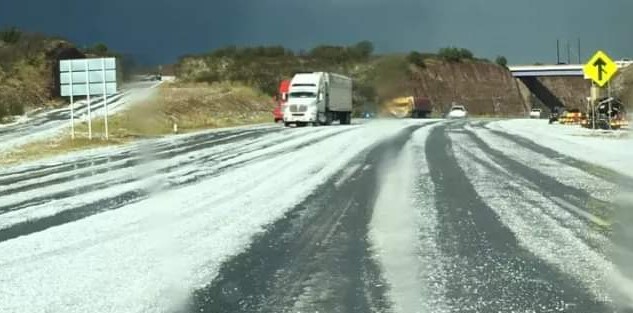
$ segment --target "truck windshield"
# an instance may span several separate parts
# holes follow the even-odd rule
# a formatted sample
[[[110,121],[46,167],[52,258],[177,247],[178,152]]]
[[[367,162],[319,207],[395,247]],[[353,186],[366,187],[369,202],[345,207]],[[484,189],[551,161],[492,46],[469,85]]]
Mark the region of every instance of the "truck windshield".
[[[290,98],[316,98],[316,93],[312,92],[294,92],[290,93]]]

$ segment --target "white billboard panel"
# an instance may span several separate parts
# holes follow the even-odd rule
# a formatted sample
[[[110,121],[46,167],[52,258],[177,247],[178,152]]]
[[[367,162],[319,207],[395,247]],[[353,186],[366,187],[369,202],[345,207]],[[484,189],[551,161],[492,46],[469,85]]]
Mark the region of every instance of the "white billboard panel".
[[[93,58],[91,59],[60,60],[60,78],[61,96],[76,96],[97,95],[103,95],[104,83],[105,78],[106,91],[107,95],[117,94],[116,58]],[[89,81],[89,87],[87,87],[87,81]]]
[[[73,84],[73,96],[82,95],[87,95],[86,84],[82,83],[83,84]],[[90,95],[95,96],[99,96],[103,95],[103,83],[97,84],[90,84]],[[107,95],[117,94],[117,87],[116,83],[106,83],[106,87]],[[70,96],[70,85],[61,85],[61,94]]]

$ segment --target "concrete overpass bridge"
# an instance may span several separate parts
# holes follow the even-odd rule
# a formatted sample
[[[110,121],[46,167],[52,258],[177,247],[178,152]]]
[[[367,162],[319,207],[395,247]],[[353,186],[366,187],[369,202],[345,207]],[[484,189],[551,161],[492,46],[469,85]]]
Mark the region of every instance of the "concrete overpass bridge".
[[[584,64],[561,64],[557,65],[514,65],[508,67],[513,76],[521,81],[530,91],[534,95],[544,104],[551,109],[555,107],[564,107],[563,102],[546,87],[539,78],[544,77],[558,77],[581,78],[586,79],[583,70]],[[623,68],[632,65],[633,61],[615,61],[619,68]]]
[[[523,77],[544,77],[548,76],[563,77],[568,76],[577,77],[584,76],[583,70],[584,64],[561,64],[557,65],[513,65],[508,67],[513,76],[518,78]],[[633,61],[615,61],[619,68],[623,68],[632,65]]]

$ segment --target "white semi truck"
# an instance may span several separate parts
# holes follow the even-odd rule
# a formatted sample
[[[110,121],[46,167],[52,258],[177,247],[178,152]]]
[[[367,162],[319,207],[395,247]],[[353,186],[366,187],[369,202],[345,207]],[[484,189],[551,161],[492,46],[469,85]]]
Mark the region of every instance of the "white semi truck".
[[[322,72],[313,72],[311,73],[298,73],[292,78],[289,89],[289,97],[284,109],[283,116],[285,127],[294,124],[298,126],[310,125],[314,126],[319,125],[329,125],[334,121],[340,121],[340,124],[350,124],[352,111],[352,80],[348,77],[338,74]]]

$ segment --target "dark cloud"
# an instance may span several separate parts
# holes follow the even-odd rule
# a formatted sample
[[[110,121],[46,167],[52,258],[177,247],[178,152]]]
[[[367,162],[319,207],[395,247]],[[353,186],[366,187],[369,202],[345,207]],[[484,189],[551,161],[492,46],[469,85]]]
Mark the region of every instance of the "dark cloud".
[[[0,3],[0,24],[15,25],[31,30],[61,35],[82,44],[105,42],[115,49],[136,55],[148,63],[169,62],[183,54],[201,52],[229,44],[245,45],[254,44],[283,44],[295,49],[308,48],[320,43],[348,44],[365,39],[373,40],[380,52],[406,51],[414,49],[433,51],[443,46],[452,45],[468,47],[478,55],[491,58],[499,54],[508,56],[512,64],[555,60],[555,39],[570,40],[575,55],[576,38],[582,38],[584,57],[599,47],[619,58],[633,54],[633,41],[629,39],[633,24],[633,0],[532,0],[528,1],[508,0],[226,0],[89,0],[7,0]]]

